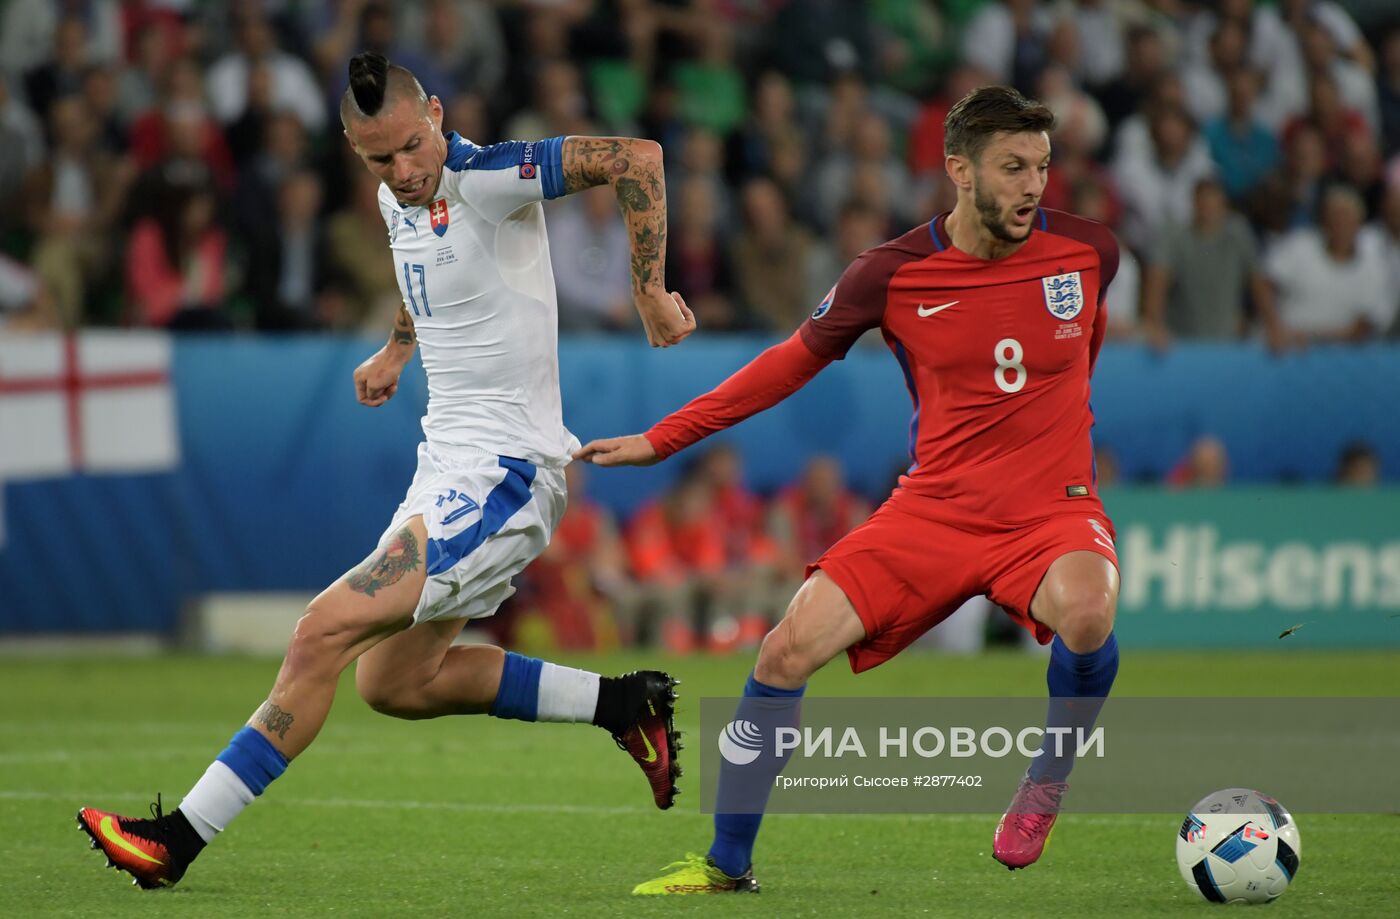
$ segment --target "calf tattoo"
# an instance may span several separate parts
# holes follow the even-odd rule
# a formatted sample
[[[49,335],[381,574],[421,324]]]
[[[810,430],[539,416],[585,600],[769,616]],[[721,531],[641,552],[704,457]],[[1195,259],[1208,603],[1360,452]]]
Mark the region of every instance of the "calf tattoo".
[[[280,739],[284,739],[294,720],[294,715],[267,700],[254,714],[253,720],[264,726],[270,734],[274,734]]]
[[[373,597],[378,590],[395,584],[408,572],[417,568],[421,561],[417,538],[410,528],[405,527],[397,533],[385,547],[348,574],[345,579],[351,590]]]

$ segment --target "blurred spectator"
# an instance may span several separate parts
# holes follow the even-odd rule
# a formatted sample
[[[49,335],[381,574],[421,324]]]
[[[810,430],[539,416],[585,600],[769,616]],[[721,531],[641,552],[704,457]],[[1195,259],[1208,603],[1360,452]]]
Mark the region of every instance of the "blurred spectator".
[[[167,72],[163,74],[159,100],[156,106],[138,115],[130,130],[130,151],[137,167],[143,171],[155,169],[171,158],[202,162],[221,188],[230,188],[234,182],[235,164],[219,125],[208,113],[205,106],[204,77],[197,61],[191,57],[181,57],[172,62]]]
[[[1231,74],[1247,68],[1247,34],[1243,25],[1238,21],[1226,19],[1219,22],[1210,40],[1208,62],[1203,66],[1198,63],[1187,63],[1181,73],[1188,111],[1198,123],[1204,124],[1222,115],[1227,108],[1227,81]]]
[[[1296,31],[1309,22],[1319,25],[1328,33],[1338,54],[1355,63],[1368,72],[1374,72],[1376,68],[1374,54],[1366,42],[1364,34],[1350,14],[1339,4],[1330,0],[1282,0],[1278,5],[1281,17]]]
[[[1311,83],[1309,96],[1310,102],[1306,113],[1290,121],[1284,128],[1283,134],[1285,141],[1304,119],[1321,132],[1325,148],[1328,152],[1328,167],[1337,165],[1341,151],[1352,137],[1369,135],[1372,130],[1359,112],[1345,104],[1339,94],[1336,82],[1326,73],[1315,74]]]
[[[861,253],[887,241],[887,228],[883,215],[857,198],[852,198],[842,207],[836,223],[833,243],[819,241],[811,248],[806,267],[805,303],[809,312],[816,309],[834,287],[843,272]]]
[[[1157,29],[1146,25],[1134,25],[1127,30],[1126,64],[1120,78],[1098,89],[1097,95],[1111,125],[1117,125],[1142,108],[1152,90],[1168,72],[1170,59],[1161,35]]]
[[[126,249],[126,280],[132,324],[180,329],[220,329],[232,326],[222,309],[225,295],[227,236],[216,220],[216,199],[212,188],[206,185],[183,186],[171,184],[164,187],[162,198],[155,202],[150,215],[140,219],[132,229]]]
[[[30,262],[52,295],[59,323],[70,328],[83,320],[84,308],[97,285],[109,269],[112,256],[110,235],[123,207],[132,176],[131,166],[95,144],[96,127],[80,95],[68,95],[53,101],[48,124],[53,145],[47,157],[31,171],[24,185],[25,210],[36,241]]]
[[[129,126],[141,114],[157,106],[168,70],[177,56],[175,48],[180,33],[169,29],[146,29],[133,36],[133,57],[129,64],[121,69],[118,76],[117,103],[121,119]]]
[[[309,147],[305,132],[296,117],[286,112],[270,115],[258,132],[258,148],[248,153],[238,173],[238,182],[233,202],[233,225],[239,237],[254,241],[263,240],[277,233],[278,208],[277,195],[285,180],[296,171],[308,165]],[[253,242],[254,246],[267,247],[265,243]]]
[[[0,65],[10,76],[16,76],[44,64],[55,45],[56,35],[60,30],[60,22],[66,18],[78,20],[82,27],[82,43],[79,49],[81,59],[93,62],[115,63],[122,57],[120,0],[89,0],[83,3],[65,3],[52,0],[7,0],[0,21]]]
[[[217,60],[208,71],[207,87],[213,115],[225,125],[237,121],[248,105],[250,82],[254,69],[260,65],[267,67],[272,107],[293,112],[309,132],[318,133],[325,127],[327,118],[325,97],[311,68],[302,60],[280,49],[272,27],[257,5],[249,4],[239,6],[233,23],[237,41],[235,49]]]
[[[1143,303],[1144,321],[1149,337],[1157,347],[1166,347],[1173,338],[1198,339],[1234,339],[1244,334],[1246,298],[1251,296],[1273,341],[1278,335],[1271,291],[1261,271],[1255,240],[1244,218],[1230,210],[1222,184],[1211,177],[1196,183],[1192,222],[1167,228],[1154,249],[1146,275]]]
[[[856,173],[863,168],[880,175],[886,202],[897,212],[900,225],[913,220],[908,208],[913,200],[912,182],[904,163],[893,154],[889,125],[884,117],[868,110],[856,120],[849,146],[831,150],[816,168],[812,191],[817,195],[820,225],[826,229],[834,228],[837,216],[848,196]]]
[[[636,630],[643,636],[653,633],[652,619],[660,617],[663,642],[676,653],[695,649],[708,626],[711,613],[727,601],[726,550],[711,483],[691,469],[663,495],[644,504],[633,517],[624,534],[632,571],[644,594]]]
[[[1192,443],[1187,453],[1168,473],[1165,479],[1167,486],[1175,488],[1215,488],[1226,484],[1229,476],[1229,463],[1226,448],[1218,438],[1204,434]]]
[[[421,47],[432,66],[445,77],[453,95],[468,91],[484,98],[492,97],[501,85],[507,66],[507,47],[493,4],[479,0],[429,0],[421,5],[408,5],[403,9],[405,31],[411,43]]]
[[[799,481],[781,492],[773,502],[769,522],[769,530],[777,546],[779,570],[788,581],[799,585],[804,578],[806,567],[870,515],[870,506],[846,486],[840,461],[830,456],[816,456],[809,461]]]
[[[517,112],[505,125],[504,136],[514,139],[534,139],[564,135],[594,133],[586,129],[587,101],[577,67],[563,59],[542,62],[534,78],[534,92],[530,107]]]
[[[29,106],[41,120],[47,120],[50,107],[58,97],[81,92],[82,77],[87,67],[87,30],[85,20],[77,16],[69,15],[59,20],[53,34],[52,51],[49,57],[24,74],[24,84]]]
[[[1224,112],[1204,124],[1203,131],[1212,157],[1219,168],[1221,181],[1230,199],[1236,202],[1243,200],[1278,164],[1280,153],[1278,140],[1255,115],[1259,78],[1257,72],[1247,67],[1238,67],[1225,78],[1226,104]]]
[[[667,244],[666,275],[668,286],[682,292],[699,323],[712,331],[731,331],[749,327],[753,320],[736,302],[734,268],[730,253],[720,237],[713,186],[705,177],[691,176],[679,187],[677,205],[670,218],[670,233]]]
[[[1080,74],[1088,87],[1095,89],[1107,86],[1122,74],[1126,65],[1126,48],[1125,35],[1128,17],[1132,10],[1132,4],[1114,2],[1114,0],[1078,0],[1072,14],[1081,43]]]
[[[1129,247],[1120,247],[1118,271],[1106,294],[1107,324],[1106,334],[1114,338],[1134,337],[1139,333],[1142,316],[1142,276],[1139,261]],[[1110,196],[1111,186],[1087,176],[1077,180],[1071,190],[1069,209],[1073,214],[1109,224],[1114,204]]]
[[[873,32],[866,4],[834,0],[807,0],[801,3],[787,3],[780,8],[769,29],[773,62],[798,85],[814,85],[826,83],[836,74],[856,72],[868,79],[874,75]]]
[[[349,85],[348,60],[359,51],[371,51],[381,54],[413,73],[429,96],[437,95],[446,100],[464,88],[435,66],[430,58],[423,53],[421,44],[406,44],[399,41],[394,9],[382,0],[359,1],[340,5],[341,19],[353,19],[353,27],[343,27],[339,19],[332,33],[335,40],[322,39],[317,48],[326,78],[328,104],[334,109]],[[343,35],[349,38],[349,45],[343,45],[337,40]]]
[[[682,118],[689,124],[702,127],[721,136],[727,135],[744,121],[747,113],[746,89],[743,76],[737,68],[734,57],[734,36],[732,26],[722,18],[703,19],[699,29],[699,53],[696,61],[678,61],[671,74],[679,93],[679,110]]]
[[[720,226],[728,227],[733,225],[735,218],[732,196],[724,175],[724,148],[722,138],[710,131],[697,126],[686,130],[678,154],[669,156],[666,168],[668,208],[673,211],[679,211],[682,205],[678,197],[682,189],[693,181],[707,184],[711,207],[715,208],[714,218]]]
[[[790,218],[786,203],[776,184],[771,179],[755,178],[746,183],[743,192],[744,227],[735,239],[732,250],[740,294],[748,308],[768,329],[785,334],[796,327],[810,310],[805,301],[804,272],[813,244],[810,234]]]
[[[545,551],[522,573],[519,605],[537,615],[548,637],[541,641],[528,634],[520,636],[528,645],[583,650],[604,650],[617,646],[619,626],[627,631],[622,637],[632,642],[639,597],[627,570],[627,556],[614,518],[609,510],[586,494],[587,465],[578,462],[567,465],[568,507]],[[528,633],[530,625],[520,626]]]
[[[1309,19],[1299,22],[1297,35],[1301,48],[1305,70],[1294,74],[1295,79],[1308,79],[1313,86],[1324,76],[1334,81],[1340,102],[1344,106],[1359,113],[1370,130],[1378,130],[1379,122],[1375,82],[1370,72],[1363,66],[1338,54],[1337,45],[1330,31],[1319,21]]]
[[[1034,79],[1047,61],[1046,39],[1055,23],[1050,10],[1032,0],[993,0],[984,4],[967,24],[962,39],[962,57],[964,62],[971,64],[990,75],[996,83],[1009,83],[1027,92],[1032,88]]]
[[[618,330],[633,325],[636,320],[631,297],[630,250],[628,233],[618,208],[616,196],[610,186],[601,186],[563,200],[552,206],[546,225],[556,280],[559,326],[562,331]]]
[[[1093,183],[1103,187],[1107,209],[1094,218],[1115,225],[1121,213],[1121,202],[1113,179],[1095,157],[1106,137],[1107,126],[1101,110],[1093,99],[1070,86],[1068,70],[1055,65],[1042,73],[1041,95],[1057,118],[1052,140],[1053,162],[1042,197],[1041,206],[1057,209],[1071,209],[1071,189],[1083,183]]]
[[[926,101],[919,110],[908,137],[908,161],[911,172],[917,176],[932,174],[938,177],[945,176],[944,123],[951,108],[957,101],[977,87],[994,82],[989,75],[969,64],[963,64],[954,69],[947,77],[942,91]]]
[[[771,172],[773,168],[773,146],[797,139],[799,143],[803,132],[796,119],[796,107],[791,84],[785,75],[775,70],[764,70],[753,85],[753,100],[749,117],[730,136],[726,159],[726,171],[730,182],[738,182],[749,176]]]
[[[39,164],[43,156],[44,142],[39,124],[30,111],[11,93],[8,79],[0,75],[0,201],[15,201],[29,171]],[[21,216],[13,207],[0,208],[0,231],[9,229]]]
[[[1125,209],[1122,234],[1131,246],[1148,248],[1165,226],[1189,222],[1194,188],[1199,180],[1213,174],[1215,168],[1204,141],[1198,134],[1188,114],[1179,106],[1164,104],[1154,109],[1149,118],[1150,144],[1147,150],[1121,150],[1113,165],[1114,178],[1123,197]]]
[[[697,462],[696,473],[713,487],[716,518],[721,527],[728,568],[730,609],[720,611],[708,630],[711,647],[757,646],[770,627],[781,615],[791,594],[786,583],[779,583],[775,578],[776,547],[767,532],[763,502],[744,484],[741,454],[730,445],[722,443],[704,452]]]
[[[1308,226],[1313,222],[1321,196],[1326,167],[1326,152],[1320,131],[1310,123],[1300,122],[1288,137],[1284,150],[1284,159],[1278,167],[1257,184],[1247,203],[1248,210],[1256,226],[1266,237],[1285,233],[1295,228]]]
[[[1380,483],[1380,463],[1379,456],[1371,445],[1363,441],[1353,441],[1344,446],[1341,452],[1333,482],[1339,485],[1362,487],[1374,487]]]
[[[1386,268],[1385,288],[1389,294],[1389,312],[1393,318],[1400,311],[1400,171],[1389,183],[1374,221],[1362,230],[1359,245],[1371,247],[1380,252]],[[1400,336],[1400,321],[1392,318],[1389,325],[1380,327],[1381,332],[1391,337]]]
[[[39,276],[24,265],[0,254],[0,330],[25,331],[47,330],[57,328],[59,324],[53,308],[53,301]]]
[[[1392,29],[1385,37],[1381,49],[1380,72],[1378,78],[1378,104],[1382,126],[1382,146],[1384,156],[1388,158],[1400,154],[1400,27]]]
[[[1394,318],[1394,295],[1389,287],[1384,256],[1377,246],[1359,244],[1358,236],[1364,217],[1364,205],[1355,190],[1340,185],[1329,188],[1324,196],[1319,228],[1298,229],[1274,245],[1266,261],[1268,276],[1278,290],[1278,318],[1287,341],[1362,340],[1389,326]]]
[[[117,106],[117,81],[115,71],[109,67],[95,64],[87,67],[81,77],[80,90],[95,123],[98,142],[112,152],[120,153],[127,148],[126,127],[120,119]]]
[[[391,326],[394,316],[403,303],[393,262],[385,257],[384,246],[386,223],[378,202],[379,180],[362,167],[351,170],[351,185],[348,203],[329,217],[326,232],[330,271],[341,281],[340,296],[324,317],[331,327],[348,329],[362,327],[380,330]],[[420,229],[405,221],[399,232],[432,232],[426,227]]]
[[[325,289],[328,267],[323,226],[319,220],[323,191],[320,176],[309,168],[288,173],[277,188],[274,199],[276,207],[275,218],[247,239],[248,253],[245,286],[253,304],[255,324],[259,329],[272,331],[312,329],[321,325],[318,309],[318,296]]]

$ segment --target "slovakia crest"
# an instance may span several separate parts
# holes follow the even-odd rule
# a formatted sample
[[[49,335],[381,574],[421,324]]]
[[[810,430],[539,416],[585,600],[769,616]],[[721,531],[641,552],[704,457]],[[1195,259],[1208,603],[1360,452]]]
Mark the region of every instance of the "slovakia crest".
[[[400,224],[400,212],[396,209],[391,212],[388,230],[391,245],[396,243]]]
[[[449,211],[445,199],[439,198],[432,202],[429,208],[431,227],[434,233],[439,237],[443,237],[447,231],[449,223]]]
[[[1080,272],[1071,273],[1041,278],[1047,310],[1056,318],[1062,321],[1069,321],[1078,316],[1085,305]]]

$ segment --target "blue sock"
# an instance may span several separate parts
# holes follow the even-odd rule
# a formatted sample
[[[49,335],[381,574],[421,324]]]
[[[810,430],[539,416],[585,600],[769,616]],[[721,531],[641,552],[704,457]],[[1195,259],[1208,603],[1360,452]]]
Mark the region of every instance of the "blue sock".
[[[285,771],[288,761],[261,732],[249,726],[245,726],[233,735],[229,744],[217,757],[217,761],[224,763],[255,796],[261,794],[269,784]]]
[[[709,853],[718,868],[730,877],[738,877],[745,873],[752,863],[752,852],[763,815],[761,811],[754,813],[716,813],[714,819],[715,837]],[[792,690],[787,690],[769,686],[757,680],[751,673],[744,687],[744,699],[759,698],[794,700],[800,698],[805,691],[805,686]],[[758,776],[753,770],[757,762],[747,768],[741,779],[746,788],[762,788],[762,804],[766,804],[767,790],[771,789],[774,779],[781,771],[788,758],[770,760],[770,768]],[[728,762],[722,760],[717,801],[723,801],[726,780],[732,783],[739,781],[739,777]],[[779,713],[780,718],[796,720],[796,707],[783,705]],[[746,717],[753,713],[745,710],[751,707],[741,703],[738,717]]]
[[[1094,725],[1104,700],[1108,696],[1118,669],[1119,653],[1115,635],[1110,633],[1103,645],[1097,650],[1083,654],[1071,652],[1057,635],[1052,642],[1050,660],[1047,671],[1047,685],[1050,697],[1046,721],[1046,727],[1065,727],[1087,731]],[[1065,782],[1073,766],[1076,734],[1065,735],[1057,757],[1055,741],[1048,734],[1029,771],[1032,779],[1038,782]]]
[[[541,674],[544,664],[541,660],[527,657],[507,651],[497,695],[489,711],[490,715],[498,718],[531,721],[537,720]]]

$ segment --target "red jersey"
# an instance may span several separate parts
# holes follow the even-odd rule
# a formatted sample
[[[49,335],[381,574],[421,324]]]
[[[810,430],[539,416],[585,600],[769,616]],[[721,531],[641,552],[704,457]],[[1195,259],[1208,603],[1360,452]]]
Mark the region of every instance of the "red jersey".
[[[985,518],[1007,522],[1039,518],[1095,499],[1089,379],[1107,324],[1102,298],[1118,266],[1118,246],[1111,232],[1101,223],[1041,208],[1031,236],[1015,253],[997,260],[979,259],[954,248],[945,230],[946,214],[858,257],[792,340],[770,349],[715,390],[654,426],[646,435],[662,457],[784,398],[831,361],[842,358],[863,333],[877,327],[900,365],[913,403],[908,442],[913,465],[900,484]]]

